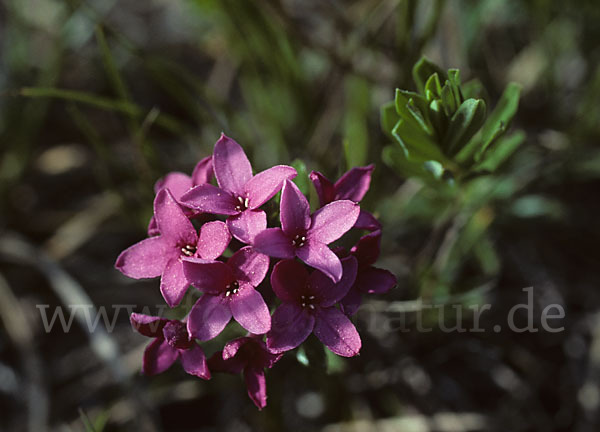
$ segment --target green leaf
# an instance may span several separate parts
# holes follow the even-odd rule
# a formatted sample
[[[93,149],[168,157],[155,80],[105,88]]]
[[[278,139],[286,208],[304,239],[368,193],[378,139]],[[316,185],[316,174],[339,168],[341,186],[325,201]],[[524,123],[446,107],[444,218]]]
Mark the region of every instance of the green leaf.
[[[364,143],[366,142],[356,139],[344,138],[343,143],[346,165],[348,169],[353,167],[365,165],[367,158],[367,147]],[[354,136],[357,137],[356,133]]]
[[[460,71],[461,70],[452,68],[448,70],[448,81],[452,84],[453,88],[455,88],[460,89],[461,85],[460,75]]]
[[[127,101],[113,99],[95,95],[90,93],[51,87],[26,87],[19,90],[22,96],[34,98],[53,98],[86,104],[100,109],[122,113],[132,117],[142,116],[144,112],[139,106]],[[160,114],[156,120],[156,124],[176,134],[181,134],[184,128],[177,120],[164,114]]]
[[[309,195],[310,187],[310,181],[308,175],[307,167],[303,161],[299,159],[295,159],[291,164],[292,167],[295,168],[298,174],[293,180],[303,194],[307,196]]]
[[[493,172],[511,156],[524,141],[526,137],[525,133],[520,130],[509,136],[503,137],[496,142],[483,156],[483,160],[474,167],[474,170]]]
[[[416,93],[400,89],[396,89],[395,98],[395,104],[397,113],[400,117],[405,119],[413,116],[408,108],[409,99],[413,99],[417,100],[421,99],[425,102],[425,100],[422,96]]]
[[[132,116],[138,116],[142,114],[140,108],[133,104],[125,101],[107,98],[84,92],[54,88],[30,87],[21,88],[21,95],[28,97],[45,97],[62,99],[82,103],[106,110],[120,112]]]
[[[343,142],[347,167],[349,168],[366,164],[368,148],[368,135],[367,120],[370,107],[370,88],[368,83],[365,79],[354,76],[349,76],[345,82],[345,87],[347,98],[344,120],[344,138]]]
[[[497,275],[501,268],[501,261],[495,249],[494,244],[489,237],[489,235],[485,235],[477,241],[473,247],[473,253],[479,262],[479,263],[484,274],[489,275]]]
[[[431,159],[430,161],[424,162],[423,166],[426,171],[432,174],[435,179],[445,181],[450,187],[455,185],[454,173],[450,170],[446,168],[440,163]]]
[[[496,142],[504,135],[506,131],[505,127],[502,126],[495,130],[494,134],[490,137],[488,142],[485,146],[482,141],[482,133],[479,134],[479,138],[477,141],[477,148],[474,149],[475,153],[473,158],[475,162],[479,162],[484,159],[486,154],[488,150],[494,147]]]
[[[442,250],[440,255],[436,259],[439,267],[441,280],[450,284],[454,281],[460,269],[464,264],[475,245],[485,236],[489,227],[495,218],[494,212],[488,207],[482,207],[474,213],[462,228],[458,231],[453,244],[446,250]]]
[[[482,129],[482,152],[489,146],[493,139],[498,137],[498,133],[503,133],[508,127],[517,111],[521,88],[520,84],[514,83],[509,83],[503,93],[498,103],[489,116]]]
[[[434,74],[430,76],[425,85],[425,93],[426,99],[430,102],[435,99],[440,98],[442,89],[438,74],[434,72]]]
[[[303,348],[304,347],[299,347],[296,353],[296,360],[301,364],[304,366],[308,367],[310,364],[309,360]]]
[[[434,139],[429,135],[415,122],[406,121],[402,118],[392,131],[392,134],[404,148],[408,158],[414,160],[423,162],[427,160],[432,160],[445,161],[446,159],[437,145]]]
[[[425,90],[425,86],[428,80],[433,74],[437,73],[444,81],[446,78],[444,71],[440,68],[434,63],[424,56],[414,65],[412,72],[413,79],[420,94],[424,94]]]
[[[82,422],[86,432],[98,432],[87,415],[82,408],[79,408],[79,412],[81,421]]]
[[[427,101],[419,98],[411,98],[408,102],[407,107],[410,113],[426,134],[434,136],[435,132],[430,121],[428,113],[428,105]]]
[[[560,201],[540,195],[526,195],[515,200],[512,204],[510,209],[513,214],[521,218],[527,218],[546,217],[552,219],[561,219],[565,214],[565,209]]]
[[[401,176],[407,178],[413,177],[428,178],[433,181],[433,175],[425,170],[423,166],[423,162],[410,160],[406,156],[405,152],[400,148],[395,145],[389,145],[384,148],[382,154],[382,160],[393,169]]]
[[[428,135],[435,135],[429,116],[429,104],[427,100],[417,93],[396,89],[395,104],[397,112],[400,118],[411,124],[412,127],[423,130]]]
[[[389,137],[393,137],[391,133],[393,129],[397,123],[400,119],[400,118],[396,110],[396,106],[394,101],[391,101],[381,106],[380,119],[382,129]]]
[[[325,351],[327,367],[328,374],[338,373],[343,372],[346,368],[347,363],[346,363],[344,358],[335,354],[328,349]]]
[[[445,82],[449,84],[455,99],[455,103],[456,107],[460,106],[464,101],[465,99],[462,92],[461,88],[460,71],[457,69],[448,69],[448,80]]]
[[[471,98],[489,100],[488,95],[480,80],[475,78],[461,85],[461,92],[464,99],[468,99]]]
[[[461,105],[457,105],[454,93],[449,82],[447,81],[441,91],[441,99],[443,106],[444,112],[446,116],[451,117],[456,111],[456,109]]]
[[[469,141],[481,127],[485,120],[486,110],[486,106],[484,100],[467,99],[459,108],[451,119],[447,134],[446,134],[444,147],[448,155],[454,155],[460,151]]]
[[[101,26],[96,26],[96,39],[99,46],[106,74],[115,92],[116,96],[123,100],[131,100],[129,92],[117,68],[111,51],[106,40],[104,32]]]
[[[432,101],[429,106],[429,112],[430,120],[435,131],[435,136],[445,136],[447,128],[447,117],[442,106],[442,101],[438,99]]]
[[[432,161],[426,161],[424,164],[424,168],[433,175],[436,179],[440,179],[442,176],[444,172],[444,168],[439,162],[431,160]]]
[[[297,360],[302,364],[321,372],[326,372],[327,368],[327,360],[324,345],[312,334],[300,347],[297,352],[296,355]]]
[[[111,150],[102,139],[100,133],[90,120],[80,111],[76,104],[69,104],[67,111],[70,115],[73,123],[81,132],[88,142],[90,143],[96,154],[97,159],[94,165],[94,170],[99,179],[99,183],[107,190],[114,190],[119,193],[122,192],[121,188],[113,188],[113,180],[110,174],[110,170],[116,166],[113,152]]]

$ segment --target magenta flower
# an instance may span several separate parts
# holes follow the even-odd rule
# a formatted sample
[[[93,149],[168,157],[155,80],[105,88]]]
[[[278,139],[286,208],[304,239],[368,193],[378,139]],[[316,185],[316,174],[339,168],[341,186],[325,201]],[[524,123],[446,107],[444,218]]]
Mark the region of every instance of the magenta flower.
[[[321,207],[337,200],[350,200],[356,203],[360,202],[370,187],[371,177],[374,166],[373,164],[363,167],[355,167],[348,171],[337,180],[334,184],[319,172],[312,171],[309,176],[315,187]],[[355,228],[373,231],[381,228],[381,225],[373,215],[365,210],[361,209],[360,214],[354,226]]]
[[[156,220],[159,235],[145,239],[123,251],[117,259],[115,267],[127,276],[135,279],[156,277],[161,276],[160,289],[165,300],[170,307],[174,307],[180,303],[189,285],[183,271],[182,258],[194,256],[206,259],[215,259],[221,255],[227,247],[232,238],[224,222],[216,221],[207,223],[202,226],[198,235],[192,224],[168,189],[163,189],[158,192],[154,202],[154,216]]]
[[[386,293],[396,285],[397,281],[395,276],[387,270],[373,266],[379,257],[380,253],[381,229],[362,237],[359,241],[351,250],[351,255],[357,259],[358,265],[358,270],[356,280],[346,295],[340,302],[341,309],[347,315],[353,315],[358,309],[361,304],[363,294],[382,294]]]
[[[235,374],[243,372],[248,394],[251,399],[258,408],[260,410],[266,406],[267,394],[264,368],[271,368],[281,358],[283,354],[275,354],[268,351],[263,341],[258,337],[252,335],[247,337],[238,338],[227,343],[222,351],[216,352],[208,361],[209,368],[213,372],[225,372]]]
[[[161,373],[168,369],[178,358],[187,373],[208,380],[211,376],[203,349],[188,335],[185,322],[140,314],[132,313],[130,320],[134,329],[144,336],[155,338],[145,349],[143,360],[142,372],[147,375],[153,375]]]
[[[346,357],[357,356],[361,347],[361,339],[353,323],[334,305],[347,294],[356,277],[357,263],[353,256],[342,259],[343,275],[339,283],[333,283],[323,272],[316,270],[309,275],[304,265],[294,260],[284,260],[276,264],[271,275],[271,284],[274,292],[283,303],[275,311],[272,318],[272,329],[267,335],[267,345],[270,351],[277,353],[290,350],[300,345],[312,333],[335,354]]]
[[[280,205],[280,212],[281,228],[268,228],[256,236],[254,246],[258,251],[273,257],[289,259],[296,256],[309,265],[322,271],[335,282],[341,281],[342,273],[342,266],[336,254],[331,251],[327,245],[338,239],[352,227],[358,217],[360,210],[359,206],[353,202],[348,200],[335,201],[318,210],[311,216],[309,204],[306,198],[292,181],[286,180],[283,188]]]
[[[215,144],[213,156],[214,171],[219,187],[208,184],[198,185],[183,195],[182,200],[184,204],[199,211],[217,214],[228,215],[227,224],[233,236],[244,243],[251,244],[256,234],[265,229],[267,225],[265,211],[257,210],[280,190],[284,181],[295,177],[297,173],[293,167],[282,165],[276,166],[261,172],[253,176],[251,165],[241,146],[232,139],[222,134],[221,138]]]
[[[187,279],[204,294],[191,309],[188,319],[188,331],[196,338],[203,341],[211,339],[221,333],[232,317],[243,327],[250,332],[256,334],[264,334],[271,328],[271,319],[269,310],[260,293],[255,289],[266,276],[269,265],[269,258],[247,246],[239,250],[230,257],[226,263],[218,261],[209,261],[198,258],[188,258],[184,260],[183,268]]]
[[[160,179],[155,183],[154,190],[156,195],[161,189],[169,189],[174,198],[180,205],[185,214],[190,218],[198,215],[199,213],[180,202],[181,196],[195,186],[202,184],[210,183],[213,176],[212,155],[204,158],[198,163],[194,169],[191,177],[181,172],[172,172]],[[159,234],[155,218],[153,216],[149,222],[148,231],[148,235],[153,236]]]

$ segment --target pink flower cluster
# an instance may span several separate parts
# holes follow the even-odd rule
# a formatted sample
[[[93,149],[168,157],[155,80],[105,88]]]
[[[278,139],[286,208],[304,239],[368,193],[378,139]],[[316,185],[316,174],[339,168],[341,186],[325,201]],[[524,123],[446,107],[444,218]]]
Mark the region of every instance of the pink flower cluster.
[[[116,261],[116,269],[134,279],[161,277],[160,290],[167,304],[172,308],[180,304],[190,284],[203,293],[183,321],[174,320],[133,313],[130,321],[138,333],[155,339],[144,352],[143,372],[150,375],[166,371],[178,358],[186,372],[204,379],[211,379],[211,372],[243,373],[249,396],[260,410],[266,406],[265,368],[271,368],[285,352],[298,347],[312,333],[335,354],[347,357],[358,355],[362,341],[349,316],[357,311],[363,294],[384,293],[395,285],[396,279],[390,272],[373,266],[379,255],[381,227],[378,221],[358,205],[369,188],[373,166],[355,168],[347,172],[334,184],[318,172],[311,172],[310,178],[318,194],[320,208],[312,213],[307,199],[292,180],[298,174],[294,168],[282,164],[253,175],[250,162],[239,144],[223,134],[215,145],[213,155],[201,160],[190,177],[182,173],[170,173],[155,185],[154,215],[148,227],[149,237],[123,251]],[[208,360],[197,341],[208,341],[220,334],[233,317],[249,334],[229,342]],[[279,213],[280,227],[267,228],[267,214],[260,208],[280,191],[281,195]],[[350,251],[329,246],[352,228],[368,231]],[[261,292],[270,288],[280,301],[268,307]],[[204,221],[197,231],[193,222]],[[273,259],[278,259],[267,279]],[[218,187],[211,184],[214,175]]]

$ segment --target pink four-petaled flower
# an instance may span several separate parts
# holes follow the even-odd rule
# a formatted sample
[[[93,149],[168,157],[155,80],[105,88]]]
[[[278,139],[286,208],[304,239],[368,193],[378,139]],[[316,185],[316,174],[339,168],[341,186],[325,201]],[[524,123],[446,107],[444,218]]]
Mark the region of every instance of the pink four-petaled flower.
[[[311,215],[309,203],[306,198],[293,182],[286,180],[283,188],[280,205],[280,212],[281,228],[270,228],[263,231],[255,237],[254,246],[257,250],[272,257],[288,259],[296,256],[309,265],[320,270],[336,283],[342,278],[342,266],[338,257],[327,245],[338,239],[352,227],[358,218],[360,210],[359,206],[350,200],[339,200],[328,204]]]
[[[271,275],[271,283],[273,290],[282,303],[273,314],[271,331],[267,335],[267,346],[273,352],[284,352],[297,347],[312,333],[335,354],[346,357],[357,355],[361,347],[361,339],[353,323],[335,306],[346,294],[356,279],[357,263],[353,255],[342,259],[343,275],[340,281],[335,283],[318,269],[309,275],[303,264],[294,260],[284,260],[276,264]]]
[[[202,212],[217,214],[228,215],[227,224],[233,236],[244,243],[252,244],[255,236],[267,227],[266,213],[258,209],[280,190],[284,181],[295,177],[297,173],[293,167],[283,165],[279,165],[261,172],[253,176],[251,164],[240,145],[232,139],[223,134],[215,145],[213,156],[213,168],[219,187],[208,184],[203,184],[195,187],[183,195],[182,201],[185,205]]]
[[[227,247],[231,239],[229,231],[223,222],[217,221],[207,223],[203,225],[198,233],[173,196],[169,189],[163,189],[158,192],[154,202],[154,215],[159,235],[145,239],[122,252],[117,259],[115,267],[127,276],[135,279],[161,277],[160,290],[165,300],[170,307],[174,307],[180,303],[190,283],[184,275],[182,259],[186,257],[196,256],[205,259],[215,259],[221,255]]]
[[[184,260],[184,272],[189,281],[204,294],[191,309],[188,319],[188,328],[191,335],[200,340],[209,340],[220,334],[232,317],[243,327],[250,332],[256,334],[265,334],[271,327],[271,319],[269,310],[260,293],[255,289],[262,281],[267,274],[270,258],[253,250],[251,246],[245,246],[232,255],[226,263],[219,261],[209,261],[198,258],[188,258]]]

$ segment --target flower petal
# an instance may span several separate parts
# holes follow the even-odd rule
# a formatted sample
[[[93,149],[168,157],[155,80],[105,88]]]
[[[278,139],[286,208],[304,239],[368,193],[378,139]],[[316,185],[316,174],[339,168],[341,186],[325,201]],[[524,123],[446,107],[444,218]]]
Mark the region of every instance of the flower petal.
[[[248,394],[250,398],[259,410],[261,410],[267,406],[267,391],[264,370],[256,368],[246,368],[244,372],[244,376]]]
[[[241,146],[223,133],[215,145],[213,155],[213,165],[216,178],[220,187],[239,196],[243,195],[245,185],[252,177],[252,168],[248,159]]]
[[[253,338],[248,336],[244,337],[241,337],[230,341],[226,343],[223,349],[222,353],[222,357],[225,361],[236,357],[242,347],[247,344],[253,343]]]
[[[382,294],[387,292],[396,285],[397,281],[395,276],[390,272],[386,270],[374,267],[370,267],[361,271],[355,283],[356,287],[363,293],[372,294]]]
[[[335,184],[336,198],[339,199],[345,199],[357,202],[361,201],[366,193],[369,189],[371,180],[371,175],[374,168],[373,164],[363,167],[357,167],[353,168],[344,174]]]
[[[236,209],[237,203],[232,194],[227,191],[209,184],[202,184],[194,187],[181,197],[182,204],[191,208],[204,212],[216,214],[233,215],[240,213]]]
[[[306,232],[310,226],[310,206],[306,198],[295,184],[291,180],[286,180],[283,187],[280,205],[280,217],[282,230],[290,236]]]
[[[380,253],[381,230],[378,230],[361,237],[357,244],[351,249],[351,253],[356,257],[361,267],[369,266],[375,263],[379,257]]]
[[[227,225],[235,238],[246,244],[251,244],[254,242],[255,236],[267,228],[267,220],[266,213],[261,210],[246,210],[236,215],[230,216],[227,220]]]
[[[282,260],[275,265],[270,278],[272,288],[277,297],[284,302],[294,303],[299,303],[301,296],[307,292],[307,286],[309,278],[308,273],[304,265],[296,260]],[[333,284],[329,278],[327,278],[332,286]]]
[[[160,289],[162,295],[169,307],[175,307],[181,302],[190,284],[183,271],[183,264],[180,258],[176,257],[171,259],[165,268],[161,278]]]
[[[296,255],[307,264],[323,272],[335,282],[339,282],[342,276],[342,266],[340,260],[335,253],[332,252],[327,245],[314,240],[309,240],[304,246],[296,250]]]
[[[162,189],[157,194],[154,203],[154,215],[161,235],[165,240],[170,242],[174,245],[195,245],[197,241],[197,234],[195,229],[181,208],[179,204],[168,189]]]
[[[156,339],[146,347],[143,358],[142,371],[145,375],[155,375],[163,372],[170,368],[177,359],[179,355],[178,351],[172,347],[165,341],[161,339]]]
[[[209,261],[198,258],[183,258],[183,272],[189,283],[201,291],[206,293],[217,294],[222,292],[228,284],[234,280],[233,274],[229,266],[222,262],[218,261]]]
[[[198,344],[194,343],[190,349],[180,351],[180,361],[184,369],[188,374],[196,376],[206,380],[211,379],[211,374],[207,364],[206,358],[204,352]]]
[[[352,201],[346,200],[340,200],[328,204],[315,212],[311,218],[312,222],[309,230],[307,234],[307,238],[317,240],[322,243],[328,244],[338,239],[349,230],[350,230],[355,223],[360,213],[360,207]]]
[[[318,310],[315,322],[314,334],[334,353],[344,357],[351,357],[357,355],[361,348],[361,339],[355,327],[352,323],[341,311],[334,307],[322,308]]]
[[[232,270],[234,278],[239,281],[248,283],[254,287],[256,287],[264,280],[269,268],[269,257],[257,251],[252,246],[247,246],[240,249],[236,252],[228,259],[227,264]]]
[[[359,216],[353,228],[366,230],[370,231],[381,230],[381,223],[370,213],[362,209],[361,210]]]
[[[161,236],[146,239],[133,245],[122,252],[116,260],[115,267],[125,275],[131,278],[137,279],[144,278],[152,278],[160,276],[165,268],[169,260],[175,253]]]
[[[258,251],[269,256],[277,258],[293,258],[295,254],[295,249],[292,245],[291,239],[279,228],[268,228],[257,235],[254,240],[253,247]]]
[[[272,353],[279,353],[293,349],[300,345],[309,336],[313,330],[315,322],[314,316],[298,305],[291,303],[282,303],[275,311],[272,317],[272,326],[271,330],[267,335],[267,346]]]
[[[230,297],[230,306],[234,319],[244,328],[248,331],[255,334],[263,334],[268,332],[271,327],[271,317],[267,305],[259,292],[254,289],[250,284],[240,284],[239,291]]]
[[[190,339],[186,324],[184,321],[176,320],[169,320],[169,322],[164,326],[163,331],[163,337],[166,342],[171,346],[179,350],[186,349],[190,348],[194,341]]]
[[[244,368],[246,364],[243,360],[237,357],[230,358],[226,359],[223,358],[223,351],[218,351],[211,356],[208,361],[208,366],[210,371],[215,372],[223,372],[235,374],[239,374]]]
[[[352,316],[357,312],[359,308],[362,303],[362,294],[356,286],[357,285],[353,285],[347,294],[340,302],[340,308],[343,313],[348,316]]]
[[[214,260],[221,256],[231,241],[231,235],[225,223],[220,221],[213,221],[205,223],[201,226],[198,238],[197,249],[197,254],[200,258],[208,260]]]
[[[163,189],[168,189],[176,200],[177,200],[186,192],[193,186],[191,178],[187,175],[183,173],[179,172],[171,172],[164,177],[160,179],[155,183],[154,188],[155,193],[157,193]]]
[[[262,336],[252,335],[251,336],[243,337],[227,342],[222,352],[222,358],[226,361],[237,359],[239,363],[249,367],[255,367],[260,369],[267,368],[271,368],[284,354],[275,354],[270,352],[263,341]]]
[[[210,182],[213,176],[213,169],[212,156],[207,156],[199,161],[195,167],[192,173],[191,179],[194,186],[202,184],[206,184]]]
[[[252,177],[245,186],[245,191],[249,201],[248,205],[250,209],[255,209],[259,207],[274,196],[283,186],[284,181],[296,177],[297,173],[292,166],[278,165],[261,172]]]
[[[319,199],[320,207],[321,207],[335,200],[335,190],[334,186],[329,179],[319,172],[313,171],[308,175],[313,184],[317,193]]]
[[[136,313],[132,313],[130,317],[130,321],[133,328],[141,334],[148,337],[162,337],[162,330],[169,320],[165,319],[165,318]]]
[[[160,234],[156,220],[154,216],[152,216],[149,222],[147,230],[147,233],[149,237],[160,235]]]
[[[196,303],[192,308],[188,316],[187,326],[189,334],[194,338],[204,341],[212,339],[221,333],[230,320],[232,315],[228,303],[220,296],[216,296],[208,294],[204,294]]]
[[[321,307],[328,307],[332,306],[344,298],[356,280],[358,266],[357,261],[352,255],[341,260],[343,271],[342,277],[339,282],[334,284],[330,278],[320,271],[314,271],[310,276],[308,284],[312,292],[315,296]]]

